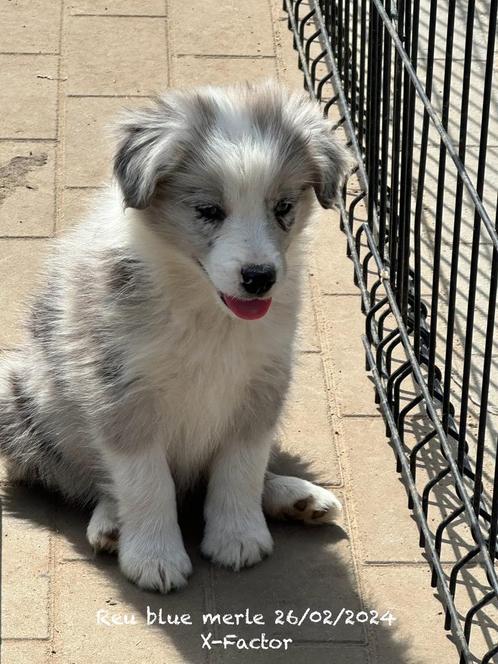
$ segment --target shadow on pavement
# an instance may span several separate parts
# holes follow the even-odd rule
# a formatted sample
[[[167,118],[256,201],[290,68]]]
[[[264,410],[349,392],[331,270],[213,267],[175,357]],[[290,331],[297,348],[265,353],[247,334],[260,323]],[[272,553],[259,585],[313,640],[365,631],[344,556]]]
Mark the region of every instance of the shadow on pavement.
[[[57,550],[52,587],[59,588],[62,610],[56,606],[54,621],[58,656],[64,664],[93,661],[97,655],[108,664],[115,662],[138,661],[196,664],[202,662],[249,664],[264,662],[308,664],[365,664],[368,660],[365,645],[368,633],[382,643],[382,664],[415,664],[406,653],[406,645],[396,640],[396,623],[390,626],[379,618],[391,607],[371,607],[360,604],[354,563],[348,534],[341,526],[307,527],[292,523],[272,522],[270,526],[275,542],[274,554],[254,568],[237,573],[217,568],[201,558],[199,552],[203,523],[201,490],[186,496],[181,507],[180,521],[187,549],[192,559],[194,572],[186,589],[164,596],[142,591],[121,576],[115,556],[94,555],[84,537],[89,513],[64,503],[59,497],[35,487],[7,485],[4,489],[4,517],[28,521],[57,535]],[[249,615],[264,614],[265,625],[202,625],[202,613],[244,613],[247,608]],[[260,650],[214,645],[213,641],[234,634],[248,642],[263,633],[280,648]],[[272,465],[312,479],[304,461],[281,452]],[[97,624],[98,609],[107,610],[106,618],[133,614],[138,624],[115,627]],[[147,616],[161,615],[164,621],[170,615],[191,614],[192,625],[146,625]],[[358,612],[360,620],[376,620],[380,623],[368,626],[356,620]],[[203,647],[202,633],[212,648]],[[285,638],[294,640],[285,649]],[[302,625],[294,624],[304,616]],[[19,550],[20,562],[25,553]],[[343,608],[342,616],[333,624]],[[351,624],[344,624],[349,615]]]

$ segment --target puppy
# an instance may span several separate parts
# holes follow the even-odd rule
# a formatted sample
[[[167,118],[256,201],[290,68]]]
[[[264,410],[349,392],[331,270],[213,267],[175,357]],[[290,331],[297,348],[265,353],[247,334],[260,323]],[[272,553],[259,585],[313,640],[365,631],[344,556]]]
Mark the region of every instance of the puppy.
[[[166,592],[184,585],[192,569],[177,522],[176,495],[202,475],[207,478],[203,553],[218,564],[236,569],[255,564],[272,551],[272,540],[263,511],[273,517],[292,517],[310,523],[330,522],[341,505],[331,492],[300,479],[275,475],[267,471],[273,435],[289,385],[301,279],[301,239],[316,197],[323,207],[330,208],[350,162],[346,151],[334,140],[319,108],[305,96],[268,84],[167,93],[148,108],[126,114],[117,127],[118,143],[114,164],[115,181],[98,198],[83,224],[59,240],[46,267],[44,284],[31,303],[22,347],[3,356],[0,373],[0,448],[14,478],[41,483],[94,508],[86,535],[95,550],[117,550],[123,574],[142,588]]]

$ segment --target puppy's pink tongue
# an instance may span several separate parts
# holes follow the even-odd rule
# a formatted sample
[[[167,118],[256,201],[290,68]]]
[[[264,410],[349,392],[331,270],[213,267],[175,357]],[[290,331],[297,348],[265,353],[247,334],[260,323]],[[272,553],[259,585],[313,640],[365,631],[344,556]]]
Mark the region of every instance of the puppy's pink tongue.
[[[249,320],[255,320],[261,318],[266,314],[270,307],[272,299],[270,298],[264,300],[258,299],[245,300],[226,295],[223,295],[222,298],[227,307],[237,316],[242,319]]]

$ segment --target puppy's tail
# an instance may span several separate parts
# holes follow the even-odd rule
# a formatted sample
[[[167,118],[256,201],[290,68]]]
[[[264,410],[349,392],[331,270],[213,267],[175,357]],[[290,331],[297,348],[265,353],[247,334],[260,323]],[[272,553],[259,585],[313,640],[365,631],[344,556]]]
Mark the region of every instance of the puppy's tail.
[[[35,395],[33,395],[28,383],[26,365],[20,351],[11,351],[2,356],[0,367],[0,454],[6,462],[9,479],[17,481],[40,482],[47,485],[52,484],[49,480],[62,460],[61,454],[45,430]]]

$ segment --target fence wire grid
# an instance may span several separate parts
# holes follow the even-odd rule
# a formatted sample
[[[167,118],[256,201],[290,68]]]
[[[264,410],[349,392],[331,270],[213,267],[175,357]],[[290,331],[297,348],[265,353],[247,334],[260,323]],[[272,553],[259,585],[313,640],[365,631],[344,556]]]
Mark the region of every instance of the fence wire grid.
[[[445,608],[445,625],[460,653],[460,662],[498,662],[498,580],[496,572],[498,517],[498,337],[495,319],[498,273],[498,208],[496,195],[498,168],[498,104],[493,85],[498,0],[299,0],[283,0],[306,90],[324,105],[324,111],[344,134],[357,163],[339,202],[341,224],[366,320],[364,340],[366,362],[396,455],[397,462],[420,533],[420,543],[432,568],[432,582]]]

